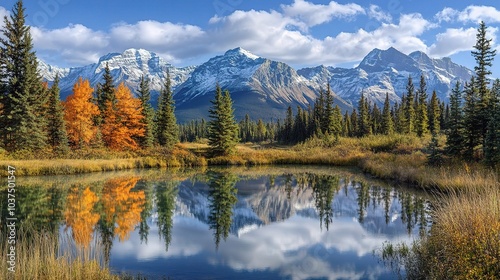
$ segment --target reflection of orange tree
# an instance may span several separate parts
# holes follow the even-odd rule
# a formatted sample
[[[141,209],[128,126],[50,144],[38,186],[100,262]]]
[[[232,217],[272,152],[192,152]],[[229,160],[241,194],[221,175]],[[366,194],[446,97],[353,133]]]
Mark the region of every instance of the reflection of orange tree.
[[[139,178],[117,178],[107,181],[104,187],[101,202],[103,207],[105,218],[105,222],[108,224],[116,224],[116,227],[113,234],[118,235],[120,242],[128,239],[130,233],[141,220],[140,214],[145,203],[145,196],[144,191],[131,191],[139,180]]]
[[[83,190],[76,186],[73,186],[70,190],[67,196],[67,207],[65,213],[66,225],[66,229],[71,227],[74,240],[79,246],[88,247],[92,238],[93,229],[99,219],[99,214],[93,212],[94,206],[98,200],[97,195],[89,189],[89,187]]]

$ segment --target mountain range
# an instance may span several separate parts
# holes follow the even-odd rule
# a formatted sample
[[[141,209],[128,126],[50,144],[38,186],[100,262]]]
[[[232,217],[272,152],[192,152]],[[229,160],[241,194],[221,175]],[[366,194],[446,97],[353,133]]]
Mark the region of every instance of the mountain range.
[[[354,68],[341,68],[322,65],[315,67],[296,70],[285,63],[257,56],[241,48],[234,48],[199,65],[179,68],[169,63],[154,53],[143,49],[129,49],[121,53],[110,53],[100,58],[98,62],[86,66],[71,68],[61,68],[39,61],[39,69],[43,78],[50,82],[59,74],[60,80],[61,95],[63,99],[72,92],[72,88],[79,77],[87,78],[93,86],[102,81],[103,70],[108,65],[115,82],[123,82],[133,90],[137,90],[142,74],[150,80],[150,86],[153,94],[152,103],[156,103],[157,98],[168,72],[171,78],[178,120],[184,122],[194,119],[207,118],[210,101],[214,95],[216,83],[230,91],[234,104],[236,118],[241,119],[247,114],[254,119],[274,120],[284,117],[287,106],[306,108],[313,105],[321,90],[330,84],[336,104],[344,111],[355,108],[362,92],[371,102],[381,105],[387,92],[392,102],[399,102],[406,89],[408,78],[412,76],[416,89],[419,85],[419,80],[422,73],[426,79],[428,92],[436,91],[440,99],[446,100],[455,81],[468,81],[474,73],[470,69],[452,62],[450,58],[434,59],[421,52],[416,52],[406,55],[393,48],[385,50],[374,49]]]

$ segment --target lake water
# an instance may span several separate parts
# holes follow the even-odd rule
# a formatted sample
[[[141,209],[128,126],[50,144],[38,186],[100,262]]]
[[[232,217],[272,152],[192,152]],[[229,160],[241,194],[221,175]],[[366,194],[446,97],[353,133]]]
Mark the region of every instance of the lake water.
[[[274,167],[172,171],[132,171],[69,176],[18,178],[18,218],[24,222],[59,233],[62,246],[70,245],[100,250],[103,263],[107,263],[115,273],[141,274],[154,279],[168,278],[173,279],[392,279],[397,277],[381,263],[374,253],[386,242],[409,242],[429,227],[428,207],[424,196],[411,190],[371,179],[358,172],[346,169],[301,167]],[[2,192],[2,202],[6,192]]]

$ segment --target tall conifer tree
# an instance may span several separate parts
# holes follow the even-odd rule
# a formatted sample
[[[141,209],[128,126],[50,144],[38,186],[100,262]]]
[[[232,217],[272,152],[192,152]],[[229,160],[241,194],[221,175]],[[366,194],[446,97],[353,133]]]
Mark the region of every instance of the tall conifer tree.
[[[415,92],[414,87],[411,76],[408,77],[408,82],[406,88],[407,90],[405,103],[403,103],[404,121],[404,125],[403,132],[406,133],[411,133],[415,132],[415,108],[414,104]]]
[[[492,166],[497,166],[500,162],[500,79],[496,79],[493,84],[491,92],[490,116],[487,128],[487,131],[484,143],[484,147],[485,161],[487,165]]]
[[[475,75],[476,88],[478,92],[477,103],[477,111],[475,112],[477,125],[480,129],[480,133],[478,136],[481,142],[484,138],[486,133],[488,120],[490,116],[490,102],[491,96],[489,88],[489,80],[488,75],[492,75],[489,69],[492,65],[496,51],[491,44],[492,44],[492,39],[487,39],[487,28],[484,22],[481,21],[477,31],[476,39],[476,43],[474,47],[475,51],[471,52],[476,61],[476,66],[474,67]]]
[[[0,115],[0,136],[5,148],[10,151],[21,149],[34,150],[40,149],[46,146],[47,142],[46,126],[47,122],[44,117],[45,110],[44,106],[47,100],[47,93],[42,85],[42,81],[38,73],[38,63],[33,48],[33,44],[29,26],[27,26],[25,20],[26,16],[23,1],[19,0],[15,5],[10,16],[4,16],[4,27],[1,32],[0,41],[0,107],[3,111]]]
[[[420,137],[427,133],[428,133],[428,119],[427,98],[428,98],[425,78],[422,73],[420,80],[420,84],[416,94],[418,98],[417,106],[416,111],[417,116],[416,121],[416,127],[417,135]]]
[[[68,138],[66,128],[66,124],[64,118],[64,108],[60,100],[59,78],[57,74],[56,77],[50,89],[50,93],[49,97],[47,118],[48,124],[47,128],[48,136],[48,141],[51,146],[61,151],[66,151],[68,148]]]
[[[229,155],[234,153],[237,142],[239,141],[238,136],[238,126],[234,118],[234,111],[232,102],[228,89],[223,93],[218,83],[216,87],[215,99],[211,101],[212,105],[209,111],[210,120],[209,125],[209,133],[208,137],[212,155],[214,156]]]
[[[174,110],[175,110],[172,90],[171,87],[171,82],[169,73],[167,71],[167,76],[163,87],[160,93],[157,115],[156,119],[157,123],[156,127],[157,129],[157,138],[158,142],[161,146],[165,146],[171,148],[179,141],[177,121],[175,115]]]
[[[446,131],[447,138],[445,152],[450,156],[456,157],[461,155],[464,145],[464,137],[463,139],[464,128],[462,106],[462,92],[460,88],[460,82],[457,81],[454,87],[450,96],[450,115],[448,124],[448,128]]]
[[[385,99],[384,106],[382,114],[382,118],[381,131],[384,134],[389,135],[394,133],[394,125],[393,118],[391,112],[390,103],[388,93],[386,93],[386,97]]]
[[[140,143],[143,148],[147,148],[152,146],[154,142],[154,110],[150,103],[150,95],[149,80],[143,76],[141,76],[138,92],[138,96],[141,103],[141,113],[143,117],[141,121],[144,125],[145,130],[144,135],[140,138]]]

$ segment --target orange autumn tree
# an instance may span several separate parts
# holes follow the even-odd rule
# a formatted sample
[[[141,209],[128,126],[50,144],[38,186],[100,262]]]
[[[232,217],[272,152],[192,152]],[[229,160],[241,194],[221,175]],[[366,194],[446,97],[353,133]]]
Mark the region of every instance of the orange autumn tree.
[[[141,220],[141,215],[145,202],[145,195],[144,191],[132,191],[139,180],[139,178],[117,178],[107,181],[103,189],[101,201],[104,211],[106,223],[111,224],[116,224],[116,227],[113,232],[118,236],[120,241],[128,240],[130,233]]]
[[[131,149],[138,149],[138,138],[145,135],[145,125],[142,121],[143,117],[141,113],[141,105],[140,100],[134,97],[129,89],[122,81],[115,90],[115,102],[107,101],[104,113],[104,122],[101,128],[104,141],[109,148],[116,150],[121,150],[126,148]]]
[[[97,132],[97,128],[93,125],[93,119],[99,112],[98,107],[94,104],[91,101],[93,90],[88,80],[83,80],[81,76],[73,88],[73,94],[67,97],[66,101],[64,102],[65,112],[64,118],[66,122],[66,126],[69,140],[72,145],[78,147],[89,144],[91,140]]]
[[[67,198],[67,207],[65,212],[66,230],[71,227],[73,237],[76,243],[84,248],[88,247],[92,238],[94,227],[97,223],[100,217],[101,216],[93,211],[95,205],[99,199],[96,194],[89,189],[89,187],[83,190],[77,187],[72,187],[69,191]]]

